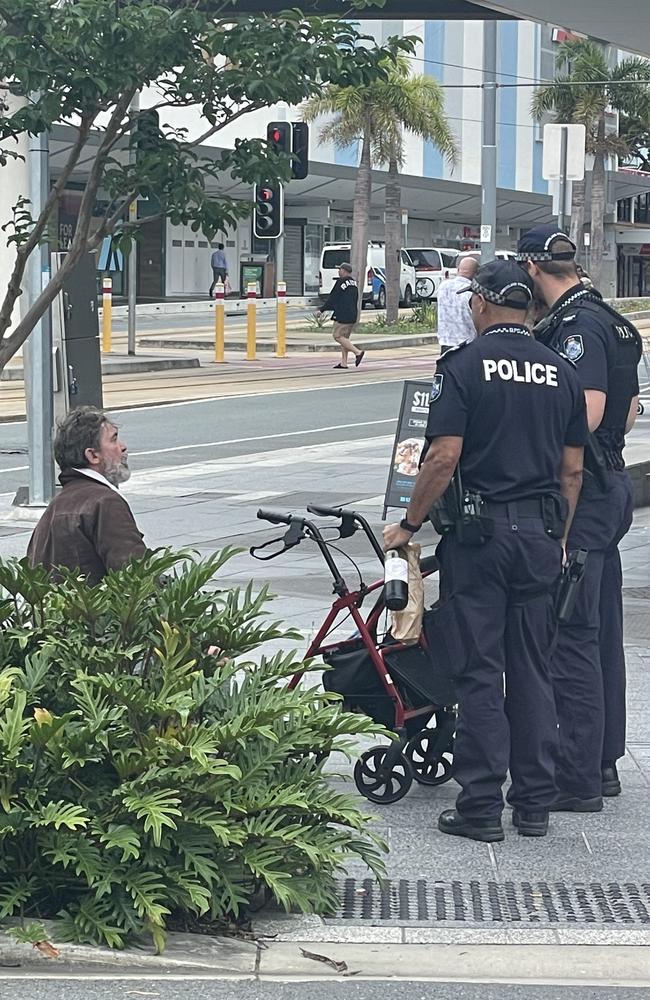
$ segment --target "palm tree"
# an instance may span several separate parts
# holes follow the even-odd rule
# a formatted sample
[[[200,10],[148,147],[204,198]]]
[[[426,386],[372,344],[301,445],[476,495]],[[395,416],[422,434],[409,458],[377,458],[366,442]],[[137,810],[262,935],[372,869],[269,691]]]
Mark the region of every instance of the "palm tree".
[[[619,133],[607,133],[606,112],[611,108],[625,116],[635,116],[641,106],[647,106],[650,78],[650,62],[638,57],[623,58],[615,67],[610,66],[605,50],[592,40],[577,39],[564,42],[558,49],[559,73],[551,83],[539,89],[532,99],[532,114],[538,120],[552,112],[557,122],[585,124],[587,139],[587,152],[593,155],[591,199],[591,273],[597,287],[601,282],[604,245],[604,220],[606,197],[605,159],[611,155],[624,156],[630,150]],[[585,186],[583,182],[573,182],[572,206],[570,235],[577,246],[581,247],[584,221]]]
[[[371,167],[388,165],[388,179],[385,192],[386,220],[386,271],[387,321],[394,322],[397,318],[399,304],[401,224],[399,169],[403,162],[403,131],[407,130],[435,144],[452,163],[456,153],[455,140],[445,117],[443,91],[435,80],[423,75],[410,76],[408,59],[401,57],[389,69],[385,80],[367,88],[344,88],[328,85],[319,97],[312,98],[303,108],[303,118],[309,122],[324,114],[334,115],[321,129],[320,138],[323,142],[331,141],[338,148],[346,148],[355,142],[360,142],[360,156],[356,179],[353,209],[351,263],[360,285],[360,302],[366,265],[371,197]]]

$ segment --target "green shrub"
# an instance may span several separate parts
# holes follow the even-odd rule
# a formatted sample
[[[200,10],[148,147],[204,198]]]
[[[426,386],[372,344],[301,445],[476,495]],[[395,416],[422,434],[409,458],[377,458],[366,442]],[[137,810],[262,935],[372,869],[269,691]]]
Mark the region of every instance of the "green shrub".
[[[71,574],[54,588],[43,571],[21,562],[0,563],[0,918],[62,918],[63,937],[121,948],[132,938],[147,932],[161,951],[170,920],[219,921],[242,917],[252,896],[264,888],[284,907],[322,913],[333,905],[335,872],[348,858],[361,858],[379,872],[381,844],[366,829],[367,821],[350,799],[326,783],[321,754],[349,747],[349,737],[377,728],[365,717],[344,713],[331,696],[302,684],[289,692],[286,679],[297,669],[295,655],[282,652],[253,661],[244,655],[269,640],[299,637],[265,618],[266,590],[255,597],[251,589],[206,590],[218,569],[234,552],[230,549],[200,563],[187,553],[155,553],[90,588]]]

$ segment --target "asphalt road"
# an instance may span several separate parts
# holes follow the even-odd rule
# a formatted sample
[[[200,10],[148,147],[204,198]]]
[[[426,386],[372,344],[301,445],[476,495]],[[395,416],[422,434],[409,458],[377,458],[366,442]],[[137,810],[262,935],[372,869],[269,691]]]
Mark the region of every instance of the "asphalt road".
[[[610,985],[600,987],[544,986],[465,983],[365,981],[300,982],[292,983],[199,980],[189,977],[179,982],[149,979],[91,981],[87,979],[28,980],[22,979],[0,980],[0,1000],[131,1000],[146,1000],[252,1000],[638,1000],[647,995],[646,988],[615,988]]]
[[[267,449],[368,438],[393,432],[401,398],[402,381],[380,381],[338,388],[298,390],[216,399],[114,412],[130,452],[132,469],[137,470],[183,465],[199,461],[251,454]],[[26,452],[26,424],[0,424],[0,493],[11,492],[24,482],[27,471]]]

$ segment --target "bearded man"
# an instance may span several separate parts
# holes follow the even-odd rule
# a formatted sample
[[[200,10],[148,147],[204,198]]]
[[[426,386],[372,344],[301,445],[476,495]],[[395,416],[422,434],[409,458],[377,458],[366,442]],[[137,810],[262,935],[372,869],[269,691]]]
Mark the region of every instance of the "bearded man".
[[[27,556],[31,566],[43,565],[51,572],[54,579],[60,578],[56,568],[65,567],[78,571],[90,585],[97,585],[110,570],[121,568],[132,559],[142,557],[147,549],[129,506],[119,491],[119,485],[127,481],[130,475],[127,447],[118,437],[118,428],[105,412],[94,407],[84,406],[72,410],[58,426],[54,442],[54,456],[61,470],[59,478],[62,487],[46,509],[29,542]]]

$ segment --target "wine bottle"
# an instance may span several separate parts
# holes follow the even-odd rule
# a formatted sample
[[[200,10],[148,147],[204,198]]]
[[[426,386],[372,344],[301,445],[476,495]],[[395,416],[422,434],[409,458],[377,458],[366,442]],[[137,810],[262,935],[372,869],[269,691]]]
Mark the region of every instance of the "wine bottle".
[[[405,549],[391,549],[386,552],[385,557],[384,590],[384,598],[386,607],[392,611],[402,611],[408,604],[408,564]]]

